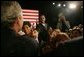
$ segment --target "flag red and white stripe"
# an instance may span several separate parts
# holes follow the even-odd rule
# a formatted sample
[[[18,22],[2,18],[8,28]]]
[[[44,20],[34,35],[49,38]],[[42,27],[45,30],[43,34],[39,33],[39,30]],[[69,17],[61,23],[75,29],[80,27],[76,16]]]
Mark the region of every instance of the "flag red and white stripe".
[[[39,15],[39,11],[37,10],[23,9],[22,11],[23,15],[23,21],[28,21],[32,24],[31,25],[37,24],[35,23],[38,23]]]

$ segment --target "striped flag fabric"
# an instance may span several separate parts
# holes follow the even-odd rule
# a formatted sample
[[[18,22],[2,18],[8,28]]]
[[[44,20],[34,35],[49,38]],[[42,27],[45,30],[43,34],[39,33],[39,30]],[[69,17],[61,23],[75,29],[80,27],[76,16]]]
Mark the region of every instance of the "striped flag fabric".
[[[28,21],[32,24],[30,25],[36,26],[36,22],[37,24],[39,20],[38,21],[39,17],[39,11],[37,10],[23,9],[22,11],[23,17],[23,21]]]

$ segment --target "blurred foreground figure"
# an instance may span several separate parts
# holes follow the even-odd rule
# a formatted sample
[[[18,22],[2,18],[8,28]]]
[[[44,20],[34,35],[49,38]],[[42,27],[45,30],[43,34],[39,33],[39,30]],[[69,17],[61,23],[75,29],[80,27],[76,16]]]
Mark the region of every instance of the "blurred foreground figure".
[[[22,11],[22,10],[19,4],[15,1],[2,1],[1,4],[1,55],[4,56],[33,56],[37,55],[37,50],[36,46],[34,42],[31,38],[27,38],[26,36],[21,36],[17,33],[22,29],[23,24]]]

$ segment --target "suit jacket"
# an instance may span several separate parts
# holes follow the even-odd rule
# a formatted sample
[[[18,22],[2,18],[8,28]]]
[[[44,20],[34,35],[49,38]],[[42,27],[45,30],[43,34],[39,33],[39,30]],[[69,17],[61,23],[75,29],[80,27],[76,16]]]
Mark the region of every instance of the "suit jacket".
[[[48,31],[49,27],[47,23],[44,27],[41,23],[37,25],[36,28],[39,32],[39,41],[43,40],[44,41],[48,41]],[[45,26],[46,26],[46,27],[45,28]]]
[[[19,36],[15,33],[16,32],[8,28],[2,28],[1,31],[1,55],[4,56],[37,56],[38,55],[37,52],[37,46],[35,42],[30,38],[25,36]]]

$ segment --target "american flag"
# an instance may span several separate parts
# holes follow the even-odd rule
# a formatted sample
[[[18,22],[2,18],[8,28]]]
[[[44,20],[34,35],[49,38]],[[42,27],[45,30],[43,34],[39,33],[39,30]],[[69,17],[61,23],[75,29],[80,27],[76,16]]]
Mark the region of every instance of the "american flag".
[[[36,23],[38,23],[39,15],[39,11],[37,10],[23,9],[22,11],[23,15],[23,21],[29,21],[30,22],[32,26],[36,26]]]

